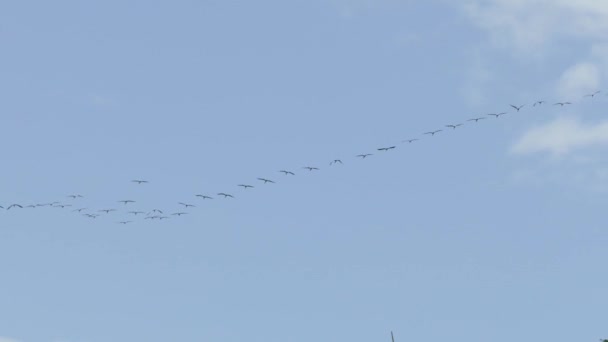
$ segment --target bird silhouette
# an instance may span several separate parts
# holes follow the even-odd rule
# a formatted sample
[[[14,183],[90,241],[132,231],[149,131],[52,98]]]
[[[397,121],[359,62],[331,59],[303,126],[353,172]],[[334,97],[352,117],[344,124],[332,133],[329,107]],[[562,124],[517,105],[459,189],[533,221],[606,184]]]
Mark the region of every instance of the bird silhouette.
[[[540,101],[536,101],[533,105],[534,106],[541,105],[545,103],[547,101],[542,100],[538,100]]]
[[[268,179],[262,178],[256,178],[259,180],[264,182],[264,184],[269,183],[276,183],[273,181]]]
[[[136,216],[140,214],[144,214],[144,212],[142,211],[130,211],[127,213],[132,214]]]
[[[162,211],[158,209],[154,209],[150,212],[153,213],[158,213],[163,214],[163,211]]]
[[[194,207],[196,206],[194,205],[181,202],[178,202],[178,204],[183,205],[185,208]]]
[[[329,163],[330,166],[334,164],[339,164],[337,163],[342,164],[344,163],[340,160],[340,159],[336,159]]]
[[[315,167],[314,167],[307,166],[302,168],[306,169],[310,170],[308,171],[319,170],[319,168]]]
[[[135,203],[135,201],[131,200],[120,200],[122,201],[118,201],[118,203],[124,203],[124,205],[126,205],[130,203]]]
[[[21,209],[24,207],[18,204],[12,204],[5,210],[10,210],[12,208],[21,208]]]
[[[213,199],[212,197],[205,195],[198,194],[194,196],[199,197],[200,197],[204,199]]]
[[[88,208],[80,208],[78,209],[74,209],[73,212],[79,212],[79,213],[87,209]]]
[[[420,140],[418,139],[406,139],[408,140],[404,140],[401,142],[406,142],[410,143]]]
[[[232,197],[230,198],[234,198],[234,196],[230,194],[226,193],[219,193],[216,195],[223,196],[225,198]]]
[[[506,112],[503,112],[499,113],[491,113],[486,115],[491,116],[493,116],[497,118],[503,115],[504,115],[508,114]]]
[[[171,215],[180,216],[188,214],[189,213],[183,212],[179,212],[175,213],[171,214]]]
[[[250,188],[254,188],[254,186],[245,184],[240,184],[237,186],[243,187],[245,189]]]
[[[477,118],[473,118],[466,121],[475,121],[476,123],[480,120],[482,120],[487,119],[483,117],[479,117]]]
[[[361,154],[356,156],[356,157],[360,157],[360,158],[364,159],[369,156],[371,156],[374,154],[369,154],[369,153],[367,154]]]
[[[518,113],[525,105],[525,104],[520,106],[516,106],[511,104],[510,106],[515,109],[517,110]]]
[[[568,102],[558,102],[553,105],[560,105],[562,107],[565,105],[569,105],[572,103]]]
[[[392,149],[394,149],[397,147],[395,146],[390,146],[388,147],[384,147],[376,149],[379,151],[388,151]]]
[[[284,170],[280,170],[279,172],[283,173],[285,175],[295,175],[295,173],[290,171]]]
[[[104,209],[102,210],[98,210],[98,212],[106,212],[104,213],[108,214],[113,211],[116,211],[116,209]]]
[[[447,125],[444,127],[450,127],[448,128],[456,129],[458,127],[464,125],[462,124],[449,124],[451,125]]]
[[[585,95],[584,97],[588,97],[595,98],[593,97],[601,92],[601,90],[600,92],[599,90],[595,92],[590,94]]]
[[[69,198],[75,199],[78,198],[82,198],[83,196],[81,195],[76,194],[67,196]]]
[[[119,222],[118,223],[118,224],[122,224],[125,225],[132,222],[133,221],[121,221]]]
[[[429,135],[433,136],[438,133],[442,131],[443,130],[434,130],[436,131],[432,131],[424,133],[425,135],[427,134],[431,134]]]
[[[138,184],[142,184],[149,183],[148,181],[144,180],[133,180],[131,181]]]

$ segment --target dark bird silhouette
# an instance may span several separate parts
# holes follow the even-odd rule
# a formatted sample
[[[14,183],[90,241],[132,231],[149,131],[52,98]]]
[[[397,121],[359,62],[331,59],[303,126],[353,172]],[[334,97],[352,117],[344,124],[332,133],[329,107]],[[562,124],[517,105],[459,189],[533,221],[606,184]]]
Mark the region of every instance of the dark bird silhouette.
[[[165,216],[159,216],[158,219],[162,221],[164,219],[169,219],[169,217]]]
[[[130,211],[127,213],[132,214],[136,216],[139,214],[144,214],[144,212],[142,211]]]
[[[441,132],[443,130],[434,130],[436,131],[432,131],[424,133],[425,134],[431,134],[429,135],[433,136],[437,133]]]
[[[319,170],[319,168],[315,167],[314,167],[307,166],[302,168],[306,169],[310,170],[308,171]]]
[[[57,208],[61,208],[70,207],[73,205],[67,204],[59,204],[55,205],[52,207]]]
[[[98,210],[98,212],[106,212],[104,213],[109,214],[109,212],[116,211],[116,209],[105,209],[103,210]]]
[[[402,142],[406,142],[410,143],[420,140],[418,139],[410,139],[406,140],[402,141]]]
[[[458,127],[464,125],[462,124],[449,124],[451,125],[447,125],[444,127],[450,127],[448,128],[456,129]]]
[[[336,159],[332,161],[331,161],[329,165],[332,166],[330,165],[337,164],[343,164],[343,163],[340,159]]]
[[[198,194],[197,193],[196,197],[200,197],[204,199],[213,199],[212,197],[204,195]]]
[[[126,205],[130,203],[135,203],[135,201],[131,200],[122,200],[117,202],[122,203],[124,203]]]
[[[194,207],[196,206],[194,205],[181,202],[178,202],[178,204],[183,205],[185,208]]]
[[[230,198],[234,198],[234,196],[230,194],[224,193],[219,193],[216,195],[223,196],[225,198],[232,197]]]
[[[542,100],[538,100],[540,101],[536,101],[533,105],[534,106],[541,105],[545,103],[547,101]]]
[[[188,214],[189,213],[183,212],[180,212],[171,214],[172,215],[180,216]]]
[[[525,104],[520,106],[516,106],[511,104],[510,106],[515,109],[517,110],[518,113],[525,105]]]
[[[558,102],[553,105],[560,105],[562,107],[565,105],[569,105],[572,103],[568,102]]]
[[[584,97],[588,97],[595,98],[593,97],[601,92],[601,90],[600,92],[599,90],[595,92],[590,94],[585,95]]]
[[[152,220],[156,219],[160,217],[159,215],[154,215],[156,216],[148,216],[143,219],[152,219]]]
[[[269,183],[276,183],[273,181],[268,179],[262,178],[256,178],[259,180],[264,182],[264,184]]]
[[[36,205],[27,205],[26,208],[36,208]]]
[[[138,184],[142,184],[149,183],[148,181],[144,180],[133,180],[131,181]]]
[[[491,116],[493,116],[497,118],[503,115],[504,115],[508,114],[506,112],[503,112],[499,113],[491,113],[486,115]]]
[[[22,208],[24,207],[18,204],[12,204],[5,210],[10,210],[11,208],[15,208],[15,207],[23,209]]]
[[[88,209],[86,208],[81,208],[73,210],[73,212],[80,212],[78,213],[83,212],[81,211]]]
[[[121,221],[119,222],[118,223],[118,224],[122,224],[125,225],[132,222],[133,221]]]
[[[286,175],[294,175],[296,174],[290,171],[284,170],[282,170],[278,171]]]
[[[152,213],[158,213],[163,214],[163,212],[162,211],[157,209],[153,209],[151,212]]]
[[[395,146],[390,146],[388,147],[379,148],[376,150],[381,151],[388,151],[392,149],[394,149],[397,147]]]
[[[250,188],[254,188],[254,186],[245,184],[240,184],[237,186],[243,187],[245,189]]]
[[[356,156],[359,157],[363,159],[364,159],[369,156],[371,156],[374,154],[369,154],[370,153],[366,154],[361,154]]]
[[[66,196],[73,199],[79,198],[83,198],[83,196],[76,194],[72,195]]]
[[[476,123],[480,120],[482,120],[487,119],[483,117],[479,117],[477,118],[473,118],[466,121],[475,121]]]
[[[94,214],[90,214],[86,213],[88,214],[83,214],[83,216],[86,216],[90,218],[95,218],[99,216],[99,215]]]

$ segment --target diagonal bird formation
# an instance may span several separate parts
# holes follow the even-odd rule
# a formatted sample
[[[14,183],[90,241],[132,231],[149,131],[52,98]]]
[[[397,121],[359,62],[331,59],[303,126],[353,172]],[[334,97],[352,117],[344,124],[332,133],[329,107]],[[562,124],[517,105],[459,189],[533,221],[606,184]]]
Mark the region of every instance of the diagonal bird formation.
[[[180,217],[190,213],[186,211],[178,211],[165,215],[162,209],[153,209],[147,212],[140,210],[135,210],[123,211],[132,219],[153,220],[157,220],[161,221],[173,217]],[[15,203],[6,206],[0,206],[1,210],[12,211],[26,209],[32,209],[40,207],[46,207],[63,209],[73,207],[73,203],[63,203],[59,200],[54,202],[23,205]],[[95,219],[101,216],[106,216],[119,211],[113,208],[101,209],[91,209],[84,207],[78,208],[70,211],[86,218]],[[501,112],[497,113],[490,113],[485,116],[477,117],[466,120],[466,122],[471,122],[476,123],[490,116],[497,118],[507,114],[507,112]],[[122,207],[132,207],[137,201],[130,199],[124,199],[115,202],[123,204]],[[137,186],[144,186],[150,184],[148,180],[135,179],[130,181]],[[443,126],[454,131],[458,128],[465,125],[465,123],[454,123]],[[438,129],[422,133],[422,135],[433,137],[444,130]],[[196,205],[183,202],[176,202],[185,210],[192,208],[196,208]],[[275,181],[264,177],[259,177],[256,179],[264,184],[275,184]],[[205,200],[213,200],[214,197],[204,194],[195,194],[192,196]],[[386,152],[396,149],[396,145],[377,148],[375,149],[379,151]],[[216,194],[224,199],[231,198],[235,198],[235,196],[226,192],[220,192]],[[255,186],[248,184],[241,183],[236,185],[244,190],[254,189]],[[583,96],[583,99],[592,99],[602,92],[598,90],[590,94]],[[72,194],[65,197],[77,201],[85,197],[79,194]],[[295,176],[295,173],[286,169],[277,171],[285,176]],[[518,106],[511,104],[510,107],[514,109],[517,114],[527,105],[523,104]],[[372,153],[363,153],[355,156],[355,158],[364,159],[373,155]],[[121,219],[115,223],[122,225],[126,225],[136,221]],[[531,107],[538,107],[543,105],[547,102],[543,100],[538,100],[533,103]],[[301,168],[310,171],[319,171],[320,168],[313,166],[305,166]],[[574,103],[567,102],[557,102],[553,105],[563,107]],[[401,141],[410,144],[421,139],[421,138],[412,138]],[[341,159],[334,159],[328,165],[344,164]]]

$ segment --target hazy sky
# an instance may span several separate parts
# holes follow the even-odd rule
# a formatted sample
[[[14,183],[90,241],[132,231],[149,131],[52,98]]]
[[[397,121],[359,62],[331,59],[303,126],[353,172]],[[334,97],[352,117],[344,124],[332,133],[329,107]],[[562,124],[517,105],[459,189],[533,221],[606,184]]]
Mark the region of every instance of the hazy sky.
[[[606,320],[608,156],[608,89],[592,98],[582,96],[603,88],[608,72],[608,2],[593,0],[504,0],[422,1],[377,0],[41,1],[21,1],[0,3],[0,145],[2,149],[0,207],[61,201],[74,207],[0,210],[0,342],[211,341],[390,341],[391,329],[398,341],[593,341],[608,336]],[[168,214],[183,210],[177,202],[195,203],[187,215],[160,221],[132,217],[124,211],[162,209]],[[81,206],[91,213],[108,207],[121,210],[92,220],[71,211]],[[217,192],[230,192],[236,198],[218,199]],[[277,184],[262,184],[256,177],[272,178]],[[204,201],[194,194],[209,194],[217,198]],[[116,202],[125,198],[138,201],[127,206]],[[421,133],[437,129],[445,130],[432,137]],[[397,145],[396,149],[383,153],[376,148]],[[486,113],[509,112],[496,120]],[[74,201],[65,196],[76,193],[86,197]],[[481,115],[489,118],[476,123],[467,120]],[[572,101],[570,106],[553,106],[556,101]],[[150,180],[150,184],[134,185],[133,179]],[[237,188],[242,183],[255,185],[254,190]],[[280,169],[292,170],[296,176],[281,175]],[[317,166],[320,171],[308,172],[302,166]],[[526,104],[520,113],[508,106]],[[375,154],[364,160],[354,157],[363,153]],[[465,123],[454,131],[444,125]],[[545,105],[532,107],[535,100],[546,100]],[[328,165],[338,157],[344,165]]]

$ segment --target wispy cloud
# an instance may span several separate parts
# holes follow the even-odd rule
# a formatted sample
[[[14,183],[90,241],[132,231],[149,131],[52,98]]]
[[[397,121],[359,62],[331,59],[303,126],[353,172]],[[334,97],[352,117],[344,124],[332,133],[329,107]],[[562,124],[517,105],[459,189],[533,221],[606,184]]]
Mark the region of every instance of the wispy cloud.
[[[18,340],[6,337],[1,337],[0,335],[0,342],[19,342]]]
[[[601,71],[599,66],[593,63],[587,62],[583,62],[574,65],[564,71],[557,85],[557,92],[561,98],[579,98],[598,89],[601,79]]]
[[[555,157],[562,157],[578,150],[604,146],[608,146],[608,121],[604,121],[596,124],[584,123],[575,118],[560,118],[541,126],[533,128],[526,132],[511,148],[511,153],[519,154],[547,153]]]

